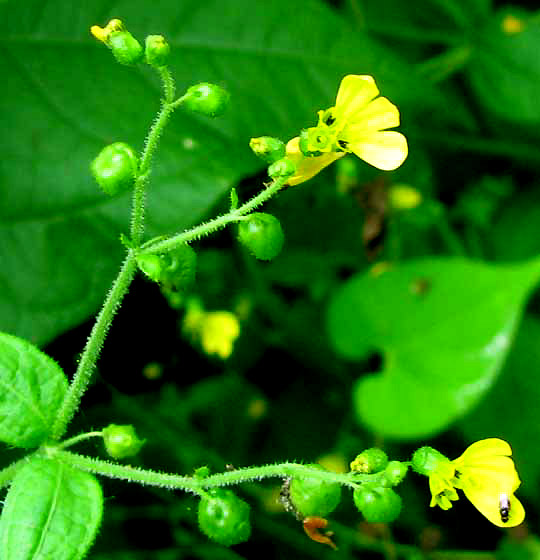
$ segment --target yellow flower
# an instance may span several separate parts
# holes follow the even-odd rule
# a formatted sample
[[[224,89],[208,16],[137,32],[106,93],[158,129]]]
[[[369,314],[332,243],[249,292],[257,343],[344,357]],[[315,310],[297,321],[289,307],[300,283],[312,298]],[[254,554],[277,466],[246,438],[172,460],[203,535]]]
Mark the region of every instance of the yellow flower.
[[[420,449],[414,454],[412,462],[414,468],[419,472],[429,476],[429,484],[432,497],[430,507],[438,506],[446,510],[452,507],[452,501],[459,499],[456,489],[461,489],[474,506],[491,522],[500,527],[513,527],[520,524],[524,520],[525,512],[521,502],[513,495],[521,483],[511,456],[512,452],[510,445],[501,439],[490,438],[476,442],[469,446],[461,456],[453,461],[449,460],[434,449],[426,447]]]
[[[318,113],[319,119],[318,125],[303,132],[301,137],[293,138],[287,145],[287,155],[298,166],[295,173],[286,184],[293,185],[306,181],[332,162],[351,152],[380,170],[394,170],[402,164],[408,153],[407,141],[400,132],[386,130],[399,125],[399,110],[386,97],[378,97],[379,91],[372,76],[348,75],[343,78],[337,96],[335,106]],[[308,157],[305,153],[313,154]]]
[[[103,43],[107,43],[110,34],[115,31],[122,31],[124,28],[122,21],[118,19],[111,19],[104,29],[96,25],[92,26],[90,30],[92,35],[97,39],[103,42]]]
[[[522,504],[514,495],[521,482],[516,471],[511,455],[512,451],[510,445],[501,439],[490,438],[473,443],[458,459],[453,461],[456,470],[455,479],[455,486],[463,490],[466,496],[471,502],[489,521],[500,527],[512,527],[520,524],[524,520],[525,512]]]
[[[193,299],[187,302],[186,311],[183,319],[182,326],[183,333],[188,336],[194,342],[198,342],[206,353],[210,355],[216,355],[223,359],[228,358],[232,353],[234,344],[240,333],[240,324],[236,315],[228,311],[205,311],[197,300]]]
[[[214,311],[205,313],[200,325],[200,339],[202,348],[207,354],[211,355],[215,354],[224,359],[228,358],[232,353],[234,343],[240,333],[240,328],[238,319],[234,314],[227,311]]]

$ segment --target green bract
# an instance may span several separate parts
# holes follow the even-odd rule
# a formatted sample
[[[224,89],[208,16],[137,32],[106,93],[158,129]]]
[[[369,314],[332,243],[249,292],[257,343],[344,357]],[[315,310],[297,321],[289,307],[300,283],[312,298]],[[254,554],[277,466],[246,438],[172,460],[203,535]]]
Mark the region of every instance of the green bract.
[[[67,380],[62,370],[53,360],[26,341],[4,333],[0,333],[0,440],[16,447],[34,447],[44,442],[48,436],[67,389]]]
[[[145,59],[148,64],[157,67],[163,67],[167,64],[170,51],[170,47],[163,36],[159,35],[150,35],[146,37],[145,44]]]
[[[408,469],[408,465],[406,463],[398,461],[390,461],[387,465],[384,471],[384,481],[390,486],[395,486],[402,482],[407,473]]]
[[[365,488],[356,488],[353,494],[354,503],[368,522],[384,522],[386,523],[394,521],[400,514],[402,502],[401,498],[395,491],[390,488],[377,488],[373,489]]]
[[[307,475],[301,477],[297,476],[293,478],[290,485],[289,494],[290,500],[297,511],[304,516],[318,516],[323,517],[332,512],[339,504],[341,497],[341,487],[338,483],[332,482],[326,482],[318,478]],[[321,465],[316,464],[306,465],[307,466],[325,471]]]
[[[95,179],[101,188],[106,194],[115,195],[129,189],[134,184],[138,167],[138,158],[134,151],[128,144],[121,142],[117,142],[104,147],[91,164],[91,170]]]
[[[225,546],[230,546],[247,540],[251,532],[249,517],[250,508],[248,504],[239,498],[230,490],[215,489],[209,491],[207,496],[201,498],[198,509],[198,521],[200,529],[211,539]]]
[[[184,107],[191,111],[213,117],[219,116],[226,110],[230,96],[226,90],[214,84],[208,83],[201,83],[190,87],[184,96],[183,103]]]
[[[144,440],[140,440],[137,435],[133,426],[129,425],[119,425],[111,424],[103,430],[103,436],[104,444],[108,454],[115,459],[121,459],[133,456],[137,454],[144,443]]]
[[[100,485],[92,475],[51,459],[32,457],[15,475],[5,501],[0,520],[0,559],[5,560],[81,560],[93,542],[102,517],[103,499]]]
[[[110,34],[107,43],[111,49],[116,60],[121,64],[128,65],[132,65],[140,61],[143,56],[143,49],[139,42],[127,31],[118,31]]]
[[[279,220],[270,214],[262,213],[252,213],[238,225],[238,240],[257,258],[263,260],[271,260],[279,254],[282,248],[284,241],[284,235]]]

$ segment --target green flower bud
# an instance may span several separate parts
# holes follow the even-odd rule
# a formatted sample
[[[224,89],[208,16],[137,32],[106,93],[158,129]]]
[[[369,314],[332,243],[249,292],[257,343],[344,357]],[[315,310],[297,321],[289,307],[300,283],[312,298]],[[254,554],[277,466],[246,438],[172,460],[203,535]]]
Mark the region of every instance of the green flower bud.
[[[373,489],[360,487],[354,490],[353,499],[356,506],[368,522],[388,523],[394,521],[400,514],[402,503],[401,497],[395,491],[390,488],[377,488]]]
[[[442,468],[445,469],[446,466],[450,464],[450,460],[432,447],[425,446],[416,450],[411,460],[412,468],[417,472],[424,475],[429,476],[436,471]]]
[[[135,64],[141,60],[143,56],[143,49],[140,43],[127,31],[117,31],[111,33],[108,37],[107,44],[110,48],[114,56],[119,63],[125,65],[131,65]]]
[[[161,276],[163,267],[160,255],[148,254],[143,254],[136,257],[138,268],[147,276],[152,280],[159,283]]]
[[[306,517],[311,516],[316,516],[323,517],[335,510],[339,503],[341,498],[341,487],[339,483],[331,482],[326,482],[318,478],[305,475],[292,478],[289,489],[289,498],[296,511]],[[325,469],[320,465],[316,464],[306,465],[324,471]]]
[[[183,105],[189,110],[198,113],[213,117],[223,114],[228,104],[231,95],[224,89],[214,84],[208,83],[201,83],[193,86],[189,87],[186,93],[183,97]]]
[[[95,179],[101,188],[106,194],[115,195],[128,189],[133,186],[138,168],[138,158],[134,151],[128,144],[121,142],[117,142],[104,147],[92,163],[90,167]]]
[[[208,477],[210,474],[210,470],[208,466],[203,466],[196,468],[194,474],[195,478],[199,479],[203,479]]]
[[[249,519],[250,507],[247,503],[239,498],[230,490],[217,489],[208,491],[208,495],[201,498],[198,508],[198,521],[200,530],[211,539],[225,546],[231,546],[248,540],[251,532],[251,528]]]
[[[395,486],[402,482],[407,473],[408,469],[408,465],[406,463],[398,461],[390,461],[387,465],[384,471],[384,481],[387,485],[391,486]]]
[[[271,178],[275,180],[281,178],[286,178],[291,176],[295,173],[296,169],[296,164],[289,158],[285,157],[278,160],[271,164],[268,168],[268,174]]]
[[[145,440],[140,440],[137,436],[134,428],[130,425],[119,425],[111,424],[102,431],[105,447],[108,454],[115,459],[121,459],[133,456],[137,454],[144,443]]]
[[[286,153],[286,147],[283,141],[277,138],[265,136],[264,137],[254,138],[251,139],[249,145],[254,154],[266,162],[270,164],[285,157]]]
[[[386,453],[380,449],[376,448],[372,448],[365,450],[356,457],[350,464],[351,471],[357,471],[363,473],[374,473],[382,471],[388,463],[388,457]]]
[[[279,220],[270,214],[262,213],[251,213],[245,220],[241,221],[238,227],[238,240],[257,258],[263,260],[271,260],[279,254],[282,248],[284,241],[284,235]]]
[[[170,47],[163,36],[159,35],[150,35],[146,37],[145,44],[145,60],[147,64],[159,68],[167,65],[170,51]]]

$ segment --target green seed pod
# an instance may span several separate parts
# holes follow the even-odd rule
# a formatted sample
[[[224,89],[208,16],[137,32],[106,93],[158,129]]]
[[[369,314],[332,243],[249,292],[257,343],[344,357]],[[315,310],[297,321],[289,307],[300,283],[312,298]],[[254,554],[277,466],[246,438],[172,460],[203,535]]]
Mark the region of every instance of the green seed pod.
[[[353,499],[356,506],[368,522],[373,522],[388,523],[394,521],[400,514],[402,503],[401,497],[395,491],[390,488],[377,488],[373,489],[360,487],[354,490]]]
[[[284,235],[279,220],[270,214],[262,213],[252,213],[245,220],[241,221],[238,227],[238,240],[257,258],[263,260],[271,260],[279,254],[283,246],[284,240]]]
[[[350,464],[351,471],[355,471],[363,473],[376,473],[382,471],[388,463],[388,456],[383,450],[376,448],[369,448],[360,453]]]
[[[140,43],[127,31],[117,31],[111,33],[108,37],[107,44],[110,48],[115,58],[120,64],[127,65],[131,65],[135,64],[141,60],[143,56],[143,49]]]
[[[295,476],[291,481],[289,489],[289,498],[296,511],[306,517],[311,516],[316,516],[323,517],[335,510],[339,503],[341,498],[341,487],[339,483],[331,482],[325,482],[319,478],[307,476]],[[320,465],[316,464],[306,465],[324,471],[325,469]]]
[[[91,164],[91,171],[98,184],[105,193],[111,195],[116,195],[128,189],[133,186],[138,168],[138,159],[134,151],[128,144],[121,142],[117,142],[104,147]]]
[[[170,51],[170,47],[163,36],[159,35],[150,35],[146,37],[145,44],[145,60],[147,64],[159,68],[167,65]]]
[[[201,498],[198,508],[198,521],[200,530],[211,539],[225,546],[231,546],[248,540],[251,532],[251,527],[249,517],[250,507],[247,503],[236,496],[231,490],[216,489],[209,491],[207,496]]]
[[[271,178],[275,180],[281,178],[286,178],[291,176],[295,173],[296,169],[296,165],[290,158],[285,157],[278,160],[271,164],[268,168],[268,174]]]
[[[285,157],[286,153],[286,147],[283,141],[277,138],[265,136],[264,137],[254,138],[251,139],[249,145],[254,154],[266,162],[270,164]]]
[[[424,446],[416,450],[413,455],[411,461],[412,468],[417,472],[424,475],[429,476],[434,472],[450,464],[449,459],[433,448],[428,446]]]
[[[208,83],[201,83],[189,87],[186,93],[183,97],[183,104],[188,110],[212,117],[220,116],[226,109],[231,95],[224,89],[214,84]]]
[[[130,425],[119,425],[111,424],[102,431],[105,447],[108,454],[115,459],[121,459],[133,456],[137,454],[144,443],[144,440],[140,440],[137,436],[134,427]]]
[[[408,468],[408,464],[398,461],[390,461],[387,465],[384,471],[384,482],[389,486],[395,486],[401,483],[407,474]]]
[[[160,279],[160,283],[167,289],[175,291],[184,291],[190,288],[193,284],[195,280],[197,255],[190,245],[185,244],[172,251],[161,256],[162,268]]]

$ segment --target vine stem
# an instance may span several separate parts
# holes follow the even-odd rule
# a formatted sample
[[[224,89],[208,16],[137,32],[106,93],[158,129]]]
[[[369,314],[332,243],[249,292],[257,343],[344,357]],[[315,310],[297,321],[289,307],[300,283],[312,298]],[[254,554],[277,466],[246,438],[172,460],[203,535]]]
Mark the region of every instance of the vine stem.
[[[337,473],[331,472],[312,467],[294,463],[287,463],[250,467],[219,473],[203,478],[198,478],[158,472],[114,463],[85,456],[62,450],[57,447],[46,447],[47,454],[76,468],[95,474],[147,485],[189,491],[199,494],[210,488],[219,487],[268,478],[285,478],[297,475],[302,475],[320,479],[325,482],[333,482],[353,488],[357,488],[362,482],[373,481],[381,474]]]
[[[247,214],[268,200],[284,186],[288,177],[280,177],[274,181],[258,194],[240,207],[210,221],[202,224],[164,240],[152,241],[152,240],[141,247],[140,254],[150,254],[165,253],[173,250],[185,243],[212,233],[232,222],[240,221]]]
[[[127,291],[136,271],[136,262],[134,252],[130,249],[118,275],[112,286],[98,315],[79,362],[76,372],[65,396],[52,428],[51,434],[52,440],[59,440],[64,434],[68,425],[78,408],[82,397],[90,381],[97,360],[113,318],[120,305],[123,298]]]

